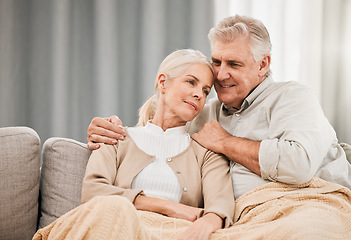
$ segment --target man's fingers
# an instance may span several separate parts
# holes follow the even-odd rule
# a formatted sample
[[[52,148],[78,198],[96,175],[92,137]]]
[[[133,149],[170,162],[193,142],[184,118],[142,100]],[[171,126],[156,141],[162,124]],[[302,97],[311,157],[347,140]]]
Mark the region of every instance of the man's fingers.
[[[117,144],[118,140],[124,140],[126,134],[122,126],[121,125],[117,125],[114,123],[121,123],[117,116],[113,116],[109,118],[104,118],[96,117],[94,118],[89,126],[87,133],[87,136],[88,148],[93,149],[97,149],[100,147],[98,143],[115,144]]]
[[[88,132],[88,141],[100,142],[95,138],[98,136],[105,137],[117,140],[123,140],[125,136],[125,133],[123,129],[119,127],[116,127],[118,128],[112,130],[112,131],[106,128],[102,127],[95,127],[92,131]]]
[[[88,142],[87,145],[88,148],[92,150],[95,150],[99,148],[100,146],[100,144],[91,142]]]
[[[89,136],[88,144],[89,142],[97,144],[100,143],[110,144],[113,145],[117,143],[119,141],[114,138],[112,138],[104,136],[93,134]]]
[[[98,122],[96,126],[98,128],[94,129],[94,133],[97,134],[104,136],[106,136],[112,138],[123,140],[123,139],[126,135],[126,134],[121,125],[117,125],[113,123],[108,120],[109,121],[106,121]]]
[[[90,141],[94,141],[96,140],[91,138],[92,135],[99,135],[107,137],[116,139],[123,140],[126,135],[125,131],[124,131],[122,126],[113,124],[106,119],[100,118],[94,118],[91,123],[88,129],[87,136],[88,134],[88,142]]]
[[[113,116],[109,117],[109,122],[110,122],[116,125],[121,125],[122,126],[123,125],[121,120],[115,115],[111,115]]]

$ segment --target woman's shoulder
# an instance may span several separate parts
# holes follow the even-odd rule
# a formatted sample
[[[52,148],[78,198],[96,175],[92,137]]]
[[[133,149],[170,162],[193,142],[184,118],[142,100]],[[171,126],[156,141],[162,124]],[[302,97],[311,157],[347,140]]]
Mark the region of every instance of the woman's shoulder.
[[[214,152],[204,147],[197,142],[195,140],[191,139],[190,146],[193,150],[196,155],[200,155],[205,156],[207,154],[215,154]]]
[[[99,149],[93,151],[99,151],[112,152],[123,151],[123,149],[127,149],[131,147],[133,142],[127,131],[127,127],[124,127],[124,131],[125,130],[127,134],[123,140],[118,140],[116,144],[114,144],[100,143],[100,145]]]
[[[192,140],[190,144],[190,148],[191,147],[196,158],[198,163],[202,166],[211,164],[216,163],[216,164],[219,163],[219,165],[218,166],[222,164],[223,162],[223,166],[229,166],[227,160],[225,156],[221,154],[213,152],[213,151],[206,148],[201,145],[194,140]]]

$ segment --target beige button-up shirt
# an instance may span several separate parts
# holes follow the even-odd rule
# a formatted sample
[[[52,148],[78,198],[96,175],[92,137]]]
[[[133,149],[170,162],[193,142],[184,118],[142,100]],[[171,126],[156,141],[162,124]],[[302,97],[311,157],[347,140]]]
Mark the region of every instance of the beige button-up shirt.
[[[320,105],[310,89],[296,82],[273,82],[272,78],[267,78],[245,99],[240,109],[235,109],[224,105],[216,99],[211,99],[199,116],[188,125],[189,134],[199,131],[205,123],[214,119],[218,121],[231,135],[244,138],[261,141],[259,156],[259,162],[261,170],[261,177],[241,165],[233,162],[231,169],[235,198],[254,188],[270,181],[277,181],[289,184],[301,184],[309,181],[315,176],[351,188],[351,167],[346,158],[345,153],[339,144],[334,130],[326,118]]]

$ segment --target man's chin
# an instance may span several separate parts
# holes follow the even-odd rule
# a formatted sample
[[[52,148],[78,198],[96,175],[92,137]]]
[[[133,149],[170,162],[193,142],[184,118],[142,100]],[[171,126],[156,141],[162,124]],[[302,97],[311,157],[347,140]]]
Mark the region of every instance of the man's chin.
[[[219,100],[221,102],[225,104],[229,104],[230,102],[230,101],[225,95],[227,94],[218,94],[217,92],[217,97]]]

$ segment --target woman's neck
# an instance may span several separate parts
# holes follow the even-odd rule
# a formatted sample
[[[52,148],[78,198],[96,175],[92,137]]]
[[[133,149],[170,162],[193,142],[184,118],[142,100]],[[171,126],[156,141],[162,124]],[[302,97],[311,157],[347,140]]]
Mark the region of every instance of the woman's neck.
[[[174,117],[165,117],[166,113],[161,111],[156,111],[156,113],[154,117],[150,122],[160,127],[165,131],[168,129],[176,127],[184,126],[186,125],[186,121],[182,121],[178,118]]]

